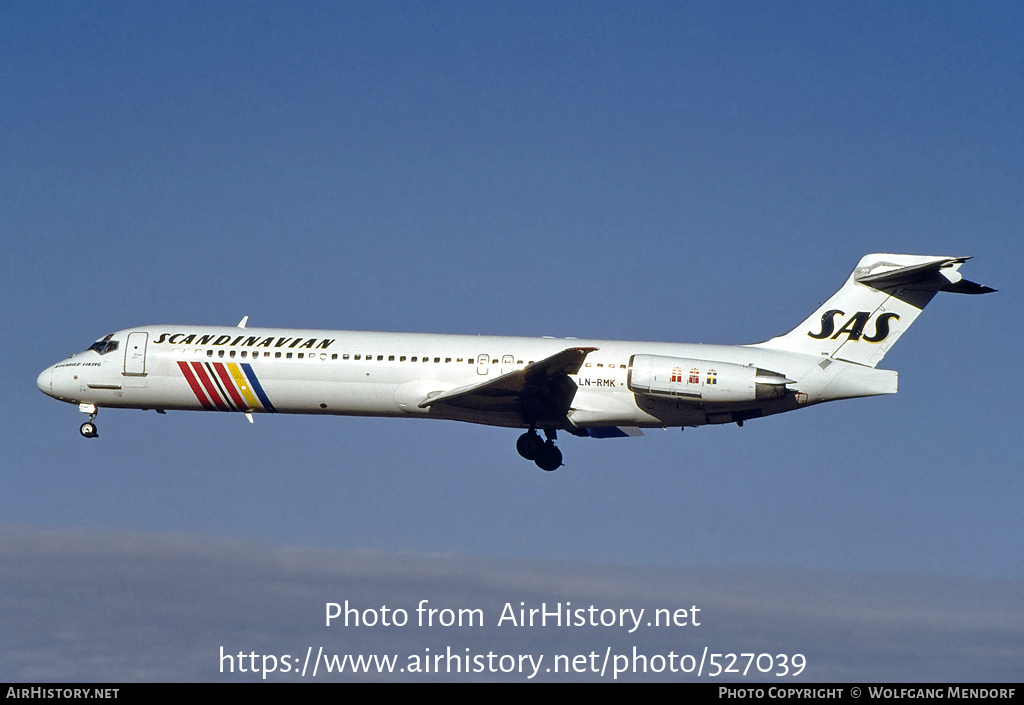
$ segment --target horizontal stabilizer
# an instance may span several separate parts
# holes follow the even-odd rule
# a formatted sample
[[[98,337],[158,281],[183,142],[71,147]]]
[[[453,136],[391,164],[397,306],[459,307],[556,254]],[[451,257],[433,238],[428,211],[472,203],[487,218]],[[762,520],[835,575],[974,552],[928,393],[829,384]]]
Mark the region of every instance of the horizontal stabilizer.
[[[973,295],[991,293],[999,291],[993,288],[975,283],[967,280],[962,279],[955,283],[951,283],[944,286],[940,291]]]
[[[971,257],[944,257],[920,264],[898,267],[879,273],[872,274],[858,271],[855,275],[855,281],[881,291],[899,289],[920,289],[970,294],[993,293],[995,289],[964,280],[957,269]]]

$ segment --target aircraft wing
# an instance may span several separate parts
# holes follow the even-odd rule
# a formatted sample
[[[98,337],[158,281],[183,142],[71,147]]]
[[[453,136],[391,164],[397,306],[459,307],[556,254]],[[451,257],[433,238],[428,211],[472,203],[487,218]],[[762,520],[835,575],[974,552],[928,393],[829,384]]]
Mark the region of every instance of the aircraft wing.
[[[577,374],[586,356],[598,348],[590,347],[568,348],[545,359],[532,363],[521,369],[478,383],[434,394],[420,402],[417,406],[424,408],[442,403],[457,407],[486,411],[522,411],[526,423],[539,422],[563,418],[569,409],[577,387],[568,375]]]

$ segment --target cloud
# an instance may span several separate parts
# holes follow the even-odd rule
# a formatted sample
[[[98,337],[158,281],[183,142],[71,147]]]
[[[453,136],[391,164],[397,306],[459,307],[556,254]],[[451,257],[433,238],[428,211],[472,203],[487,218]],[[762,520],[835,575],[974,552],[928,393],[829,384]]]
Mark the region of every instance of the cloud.
[[[455,555],[412,555],[330,551],[197,537],[0,527],[0,635],[0,681],[251,681],[263,678],[251,668],[275,667],[267,681],[298,681],[308,654],[394,656],[394,672],[370,673],[327,673],[321,660],[315,680],[578,680],[610,680],[617,665],[622,680],[694,680],[696,675],[680,672],[704,660],[702,680],[768,681],[778,684],[805,681],[1019,681],[1024,654],[1019,582],[748,567],[658,568],[546,562],[484,560]],[[714,668],[706,653],[756,654],[746,675],[707,676]],[[795,653],[807,659],[800,677],[778,677],[781,654],[793,670]],[[325,626],[327,603],[349,606],[349,627],[341,616]],[[533,609],[561,613],[561,620],[534,613],[532,626],[519,623]],[[432,613],[433,626],[419,626],[421,600]],[[657,617],[677,620],[674,626],[649,626]],[[741,656],[734,665],[742,669],[749,659]]]

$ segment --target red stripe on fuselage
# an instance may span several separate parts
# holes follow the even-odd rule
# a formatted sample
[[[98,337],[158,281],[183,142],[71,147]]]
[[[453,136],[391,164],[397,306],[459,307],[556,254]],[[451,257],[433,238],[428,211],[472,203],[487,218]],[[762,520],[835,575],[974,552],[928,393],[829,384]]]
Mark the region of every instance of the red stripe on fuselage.
[[[193,362],[191,367],[196,371],[196,375],[202,383],[207,393],[217,409],[228,412],[229,408],[221,398],[213,382],[209,377],[201,362]]]
[[[178,361],[178,365],[191,388],[199,401],[206,410],[214,410],[214,406],[209,402],[199,383],[196,379],[186,362],[182,361]]]
[[[225,368],[224,363],[214,362],[213,366],[223,383],[225,388],[228,392],[235,403],[238,409],[243,410],[247,408],[247,404],[242,398],[236,388],[235,383],[230,374]]]

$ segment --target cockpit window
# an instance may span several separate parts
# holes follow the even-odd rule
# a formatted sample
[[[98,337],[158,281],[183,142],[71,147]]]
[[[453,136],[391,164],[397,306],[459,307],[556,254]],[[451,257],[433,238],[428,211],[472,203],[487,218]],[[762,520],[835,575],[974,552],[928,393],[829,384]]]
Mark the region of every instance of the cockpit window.
[[[87,349],[98,352],[101,355],[117,350],[119,345],[119,341],[111,340],[113,334],[111,334],[96,342]]]

